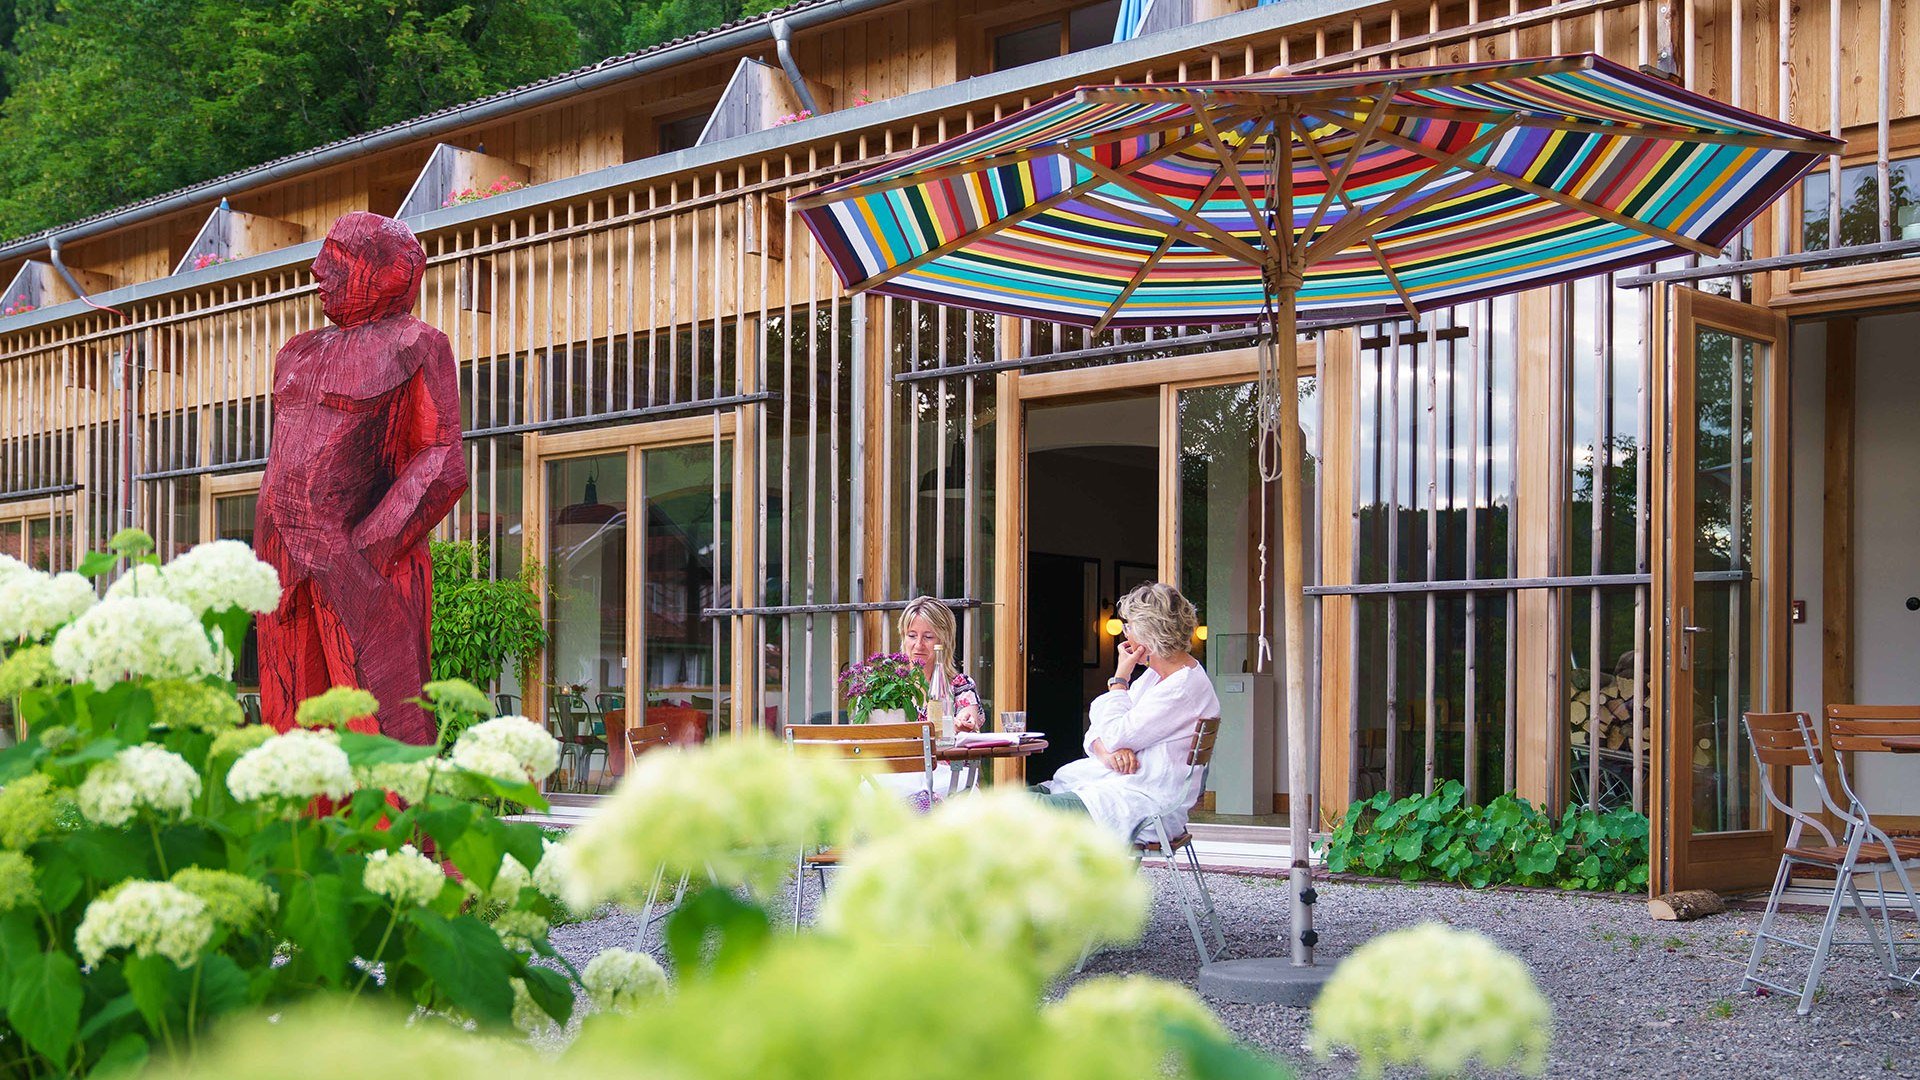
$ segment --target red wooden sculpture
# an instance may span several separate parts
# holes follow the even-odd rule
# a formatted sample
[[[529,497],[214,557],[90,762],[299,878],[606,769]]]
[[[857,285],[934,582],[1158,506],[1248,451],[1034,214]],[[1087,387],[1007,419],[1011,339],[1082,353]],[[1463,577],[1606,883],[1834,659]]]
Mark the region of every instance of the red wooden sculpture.
[[[456,367],[446,335],[410,314],[421,286],[426,256],[404,223],[360,211],[337,220],[312,266],[324,313],[335,324],[299,334],[278,353],[273,371],[273,438],[258,500],[255,541],[260,555],[278,569],[284,592],[278,609],[259,623],[262,718],[281,731],[293,726],[297,702],[337,685],[363,688],[379,698],[379,731],[420,745],[435,740],[434,722],[412,700],[427,677],[431,574],[426,538],[464,493],[468,482],[461,440]]]

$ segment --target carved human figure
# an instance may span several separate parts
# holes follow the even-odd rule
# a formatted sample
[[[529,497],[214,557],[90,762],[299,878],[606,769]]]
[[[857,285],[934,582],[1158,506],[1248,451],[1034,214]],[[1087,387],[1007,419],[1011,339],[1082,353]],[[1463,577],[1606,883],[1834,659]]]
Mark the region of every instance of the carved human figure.
[[[278,569],[284,590],[278,609],[259,623],[262,718],[281,731],[293,726],[297,702],[337,685],[366,689],[380,701],[379,732],[417,745],[434,741],[435,725],[423,709],[411,704],[427,677],[432,579],[426,538],[468,488],[462,445],[456,367],[446,335],[410,314],[422,282],[426,256],[411,230],[396,220],[357,211],[336,221],[312,267],[328,325],[297,335],[277,354],[272,380],[273,436],[257,504],[256,543],[260,556]]]

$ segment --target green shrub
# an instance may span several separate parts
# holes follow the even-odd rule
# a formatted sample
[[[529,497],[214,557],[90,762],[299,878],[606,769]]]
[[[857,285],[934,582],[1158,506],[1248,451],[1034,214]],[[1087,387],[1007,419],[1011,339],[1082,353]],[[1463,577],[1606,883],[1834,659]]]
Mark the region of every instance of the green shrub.
[[[540,608],[543,573],[538,563],[528,562],[518,577],[494,580],[475,571],[488,562],[485,543],[435,541],[430,543],[433,579],[430,669],[434,680],[460,679],[481,687],[489,686],[510,662],[514,664],[522,687],[527,685],[528,668],[547,643],[548,635]]]
[[[1623,891],[1643,890],[1647,882],[1649,825],[1646,816],[1622,807],[1601,814],[1571,806],[1557,824],[1522,798],[1506,793],[1481,806],[1468,803],[1461,783],[1449,780],[1431,796],[1410,796],[1393,801],[1384,791],[1353,805],[1326,845],[1326,865],[1331,872],[1457,882],[1477,888],[1500,884]]]

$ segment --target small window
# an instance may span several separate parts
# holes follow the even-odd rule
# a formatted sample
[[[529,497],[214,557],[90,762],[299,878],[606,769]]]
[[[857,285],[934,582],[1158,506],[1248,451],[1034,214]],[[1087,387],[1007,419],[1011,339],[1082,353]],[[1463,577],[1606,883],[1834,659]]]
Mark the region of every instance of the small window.
[[[658,129],[658,149],[660,153],[670,153],[690,148],[696,145],[708,121],[707,113],[700,113],[661,122]]]
[[[1878,180],[1876,163],[1869,161],[1842,167],[1841,224],[1833,246],[1846,247],[1879,243]],[[1889,193],[1893,240],[1920,239],[1920,157],[1890,162]],[[1801,250],[1812,251],[1827,249],[1832,232],[1830,197],[1830,169],[1808,174],[1801,186]]]
[[[1112,43],[1121,6],[1120,0],[1101,0],[1101,2],[1075,7],[1064,16],[996,34],[992,40],[995,70],[1005,70]]]

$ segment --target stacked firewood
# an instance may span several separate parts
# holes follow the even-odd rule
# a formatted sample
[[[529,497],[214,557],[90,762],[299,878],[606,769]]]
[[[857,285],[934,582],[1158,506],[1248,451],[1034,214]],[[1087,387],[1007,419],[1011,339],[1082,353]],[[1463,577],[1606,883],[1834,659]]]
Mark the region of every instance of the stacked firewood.
[[[1589,746],[1594,729],[1598,732],[1600,746],[1609,750],[1631,750],[1634,745],[1634,724],[1640,725],[1641,747],[1651,746],[1651,734],[1647,712],[1644,707],[1635,707],[1633,679],[1603,674],[1596,681],[1589,678],[1586,672],[1577,670],[1572,673],[1573,690],[1568,709],[1568,719],[1571,745]]]

